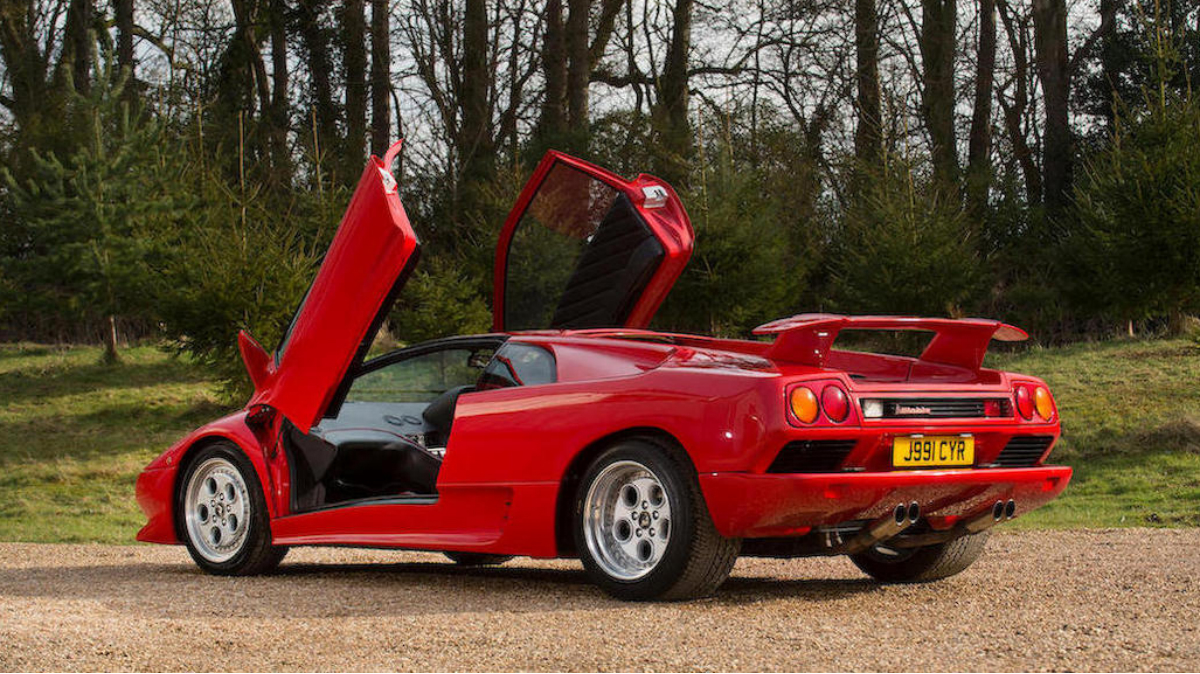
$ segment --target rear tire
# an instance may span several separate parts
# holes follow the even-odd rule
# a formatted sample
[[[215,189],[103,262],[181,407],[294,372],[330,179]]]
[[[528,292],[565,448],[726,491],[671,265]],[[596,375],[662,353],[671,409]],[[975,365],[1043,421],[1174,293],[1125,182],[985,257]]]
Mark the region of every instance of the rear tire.
[[[574,526],[575,545],[590,579],[610,594],[623,600],[684,600],[713,594],[729,575],[739,553],[741,540],[722,537],[713,525],[691,462],[681,450],[644,438],[624,440],[599,455],[584,474],[576,495]]]
[[[190,459],[178,484],[176,500],[176,514],[179,532],[192,558],[203,571],[216,575],[254,575],[267,573],[275,569],[287,553],[286,547],[272,545],[268,511],[257,473],[248,459],[240,449],[228,442],[220,442],[202,448]]]
[[[894,549],[883,546],[877,546],[864,552],[850,556],[853,563],[866,573],[876,579],[888,583],[916,583],[940,580],[960,573],[977,560],[983,552],[988,536],[987,531],[968,535],[943,543],[911,549]]]
[[[460,566],[471,567],[494,566],[500,565],[512,559],[514,556],[505,555],[452,551],[448,551],[443,553],[446,557]]]

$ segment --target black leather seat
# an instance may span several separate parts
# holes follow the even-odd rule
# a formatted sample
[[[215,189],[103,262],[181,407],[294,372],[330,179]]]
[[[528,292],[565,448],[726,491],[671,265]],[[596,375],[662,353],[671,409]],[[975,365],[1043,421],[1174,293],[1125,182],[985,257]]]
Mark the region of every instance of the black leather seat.
[[[426,444],[430,446],[445,446],[450,434],[457,402],[460,395],[474,390],[474,386],[466,385],[448,389],[433,401],[429,405],[422,413],[423,418],[433,427],[434,433],[426,435]]]

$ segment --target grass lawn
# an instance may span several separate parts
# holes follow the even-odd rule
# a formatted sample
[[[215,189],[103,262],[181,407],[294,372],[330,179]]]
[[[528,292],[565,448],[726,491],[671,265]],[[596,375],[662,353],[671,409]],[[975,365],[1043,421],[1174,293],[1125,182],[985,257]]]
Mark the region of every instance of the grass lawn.
[[[133,495],[135,477],[144,465],[187,431],[224,413],[215,388],[199,371],[151,346],[124,350],[122,365],[100,365],[100,348],[76,347],[65,349],[30,345],[0,346],[0,534],[0,540],[48,542],[130,542],[144,521]]]
[[[136,474],[150,459],[189,430],[225,412],[215,387],[199,370],[150,346],[127,349],[122,365],[100,365],[100,348],[0,345],[0,508],[0,541],[130,542],[143,520],[132,495]],[[1051,457],[1075,467],[1075,478],[1063,498],[1013,524],[1018,527],[1200,526],[1200,346],[1185,340],[1112,342],[989,356],[988,365],[1039,375],[1051,384],[1064,419],[1064,437]]]
[[[1063,420],[1063,436],[1050,456],[1053,462],[1071,465],[1076,472],[1063,497],[1013,524],[1028,527],[1200,526],[1200,345],[1188,340],[1156,341],[1117,341],[989,356],[986,365],[1041,376],[1053,391]]]

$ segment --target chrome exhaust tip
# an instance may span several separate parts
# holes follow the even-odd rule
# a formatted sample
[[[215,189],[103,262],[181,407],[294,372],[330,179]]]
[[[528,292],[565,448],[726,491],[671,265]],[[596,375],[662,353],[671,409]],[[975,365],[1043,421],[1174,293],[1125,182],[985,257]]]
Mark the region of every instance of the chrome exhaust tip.
[[[1004,518],[1006,509],[1005,503],[1002,501],[997,501],[992,508],[992,516],[994,521],[999,521]]]
[[[1007,519],[1011,519],[1015,517],[1016,507],[1015,499],[1010,499],[1005,506],[1004,512]]]
[[[921,509],[917,502],[914,501],[909,504],[907,511],[907,519],[910,524],[915,524],[919,521]]]
[[[894,521],[897,526],[903,526],[907,520],[907,507],[902,503],[897,505],[894,511]]]

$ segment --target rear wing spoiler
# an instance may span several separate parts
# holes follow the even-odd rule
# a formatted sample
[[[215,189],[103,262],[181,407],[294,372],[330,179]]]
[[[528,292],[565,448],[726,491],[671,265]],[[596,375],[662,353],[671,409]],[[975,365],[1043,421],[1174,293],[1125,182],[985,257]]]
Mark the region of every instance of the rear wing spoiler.
[[[1019,328],[995,320],[903,317],[897,316],[850,316],[827,314],[801,314],[762,325],[753,330],[754,335],[776,335],[775,341],[763,355],[773,360],[822,367],[840,331],[845,329],[930,331],[936,334],[919,358],[920,361],[965,368],[975,371],[979,370],[991,340],[1010,341],[1022,341],[1028,338],[1028,334]]]

